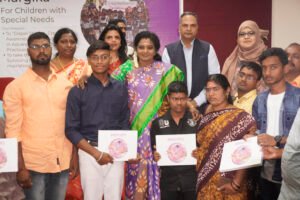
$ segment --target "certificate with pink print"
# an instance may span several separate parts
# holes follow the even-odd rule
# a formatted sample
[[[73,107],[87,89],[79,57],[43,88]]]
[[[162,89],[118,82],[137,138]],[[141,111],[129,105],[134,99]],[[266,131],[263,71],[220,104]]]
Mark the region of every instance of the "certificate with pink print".
[[[109,154],[113,157],[114,161],[127,161],[130,159],[135,159],[137,156],[137,131],[133,131],[127,130],[129,131],[117,130],[99,130],[98,133],[98,149]]]
[[[196,135],[194,134],[177,134],[173,135],[156,135],[156,149],[159,154],[160,154],[161,158],[158,162],[159,167],[160,166],[170,166],[191,165],[195,165],[196,163],[196,159],[192,157],[192,151],[197,148],[196,147]]]
[[[18,170],[18,154],[17,139],[15,138],[7,138],[5,139],[0,139],[0,173],[5,172],[17,172]]]
[[[257,137],[252,137],[245,140],[239,140],[231,142],[225,143],[223,149],[223,150],[220,167],[220,172],[224,172],[231,171],[248,168],[262,165],[262,155],[261,148],[257,143]]]

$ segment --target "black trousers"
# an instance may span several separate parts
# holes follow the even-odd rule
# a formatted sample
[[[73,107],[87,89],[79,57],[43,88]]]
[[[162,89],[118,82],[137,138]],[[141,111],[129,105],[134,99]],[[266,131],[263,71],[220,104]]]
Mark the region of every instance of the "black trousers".
[[[260,199],[263,200],[277,200],[280,192],[281,184],[271,182],[263,178],[260,178],[259,183],[260,195]]]
[[[161,190],[161,200],[196,200],[196,192],[194,191],[184,191],[186,192],[180,191],[173,191],[165,190]]]

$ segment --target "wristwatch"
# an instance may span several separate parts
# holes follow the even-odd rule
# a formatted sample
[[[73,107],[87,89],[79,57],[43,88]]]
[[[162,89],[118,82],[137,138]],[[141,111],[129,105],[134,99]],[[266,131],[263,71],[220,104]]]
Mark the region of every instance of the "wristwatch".
[[[276,141],[276,146],[279,147],[280,147],[280,143],[282,139],[282,136],[280,135],[278,135],[274,137],[275,143]]]

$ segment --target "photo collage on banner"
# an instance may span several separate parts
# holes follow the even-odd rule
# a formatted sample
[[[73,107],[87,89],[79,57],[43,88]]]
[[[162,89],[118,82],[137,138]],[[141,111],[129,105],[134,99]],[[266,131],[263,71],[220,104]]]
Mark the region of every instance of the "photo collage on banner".
[[[126,32],[126,39],[131,47],[134,37],[138,32],[146,30],[153,31],[160,37],[161,43],[161,52],[165,44],[178,40],[179,6],[179,1],[169,0],[63,0],[0,0],[0,44],[1,42],[0,55],[1,62],[0,71],[0,77],[16,77],[23,73],[30,64],[29,58],[27,55],[27,38],[31,33],[39,31],[45,32],[52,39],[56,31],[64,26],[73,29],[76,33],[79,39],[75,56],[79,58],[85,58],[86,48],[97,39],[109,20],[120,18],[125,19],[127,23]],[[53,56],[56,50],[53,46]]]

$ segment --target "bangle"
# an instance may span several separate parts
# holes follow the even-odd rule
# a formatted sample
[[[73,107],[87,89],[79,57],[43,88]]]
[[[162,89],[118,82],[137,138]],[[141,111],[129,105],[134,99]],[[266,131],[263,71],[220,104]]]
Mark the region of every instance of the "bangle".
[[[99,157],[96,161],[99,162],[102,158],[104,153],[102,151]]]
[[[233,182],[231,182],[231,186],[234,190],[234,191],[238,192],[240,190],[234,186]]]
[[[232,180],[231,184],[236,191],[240,190],[241,186],[234,182],[236,181]]]

